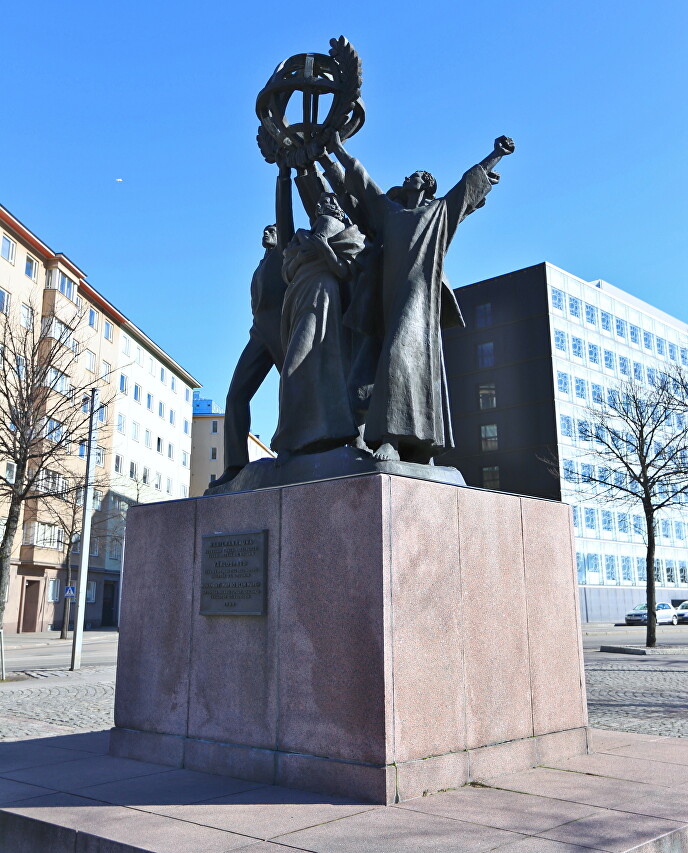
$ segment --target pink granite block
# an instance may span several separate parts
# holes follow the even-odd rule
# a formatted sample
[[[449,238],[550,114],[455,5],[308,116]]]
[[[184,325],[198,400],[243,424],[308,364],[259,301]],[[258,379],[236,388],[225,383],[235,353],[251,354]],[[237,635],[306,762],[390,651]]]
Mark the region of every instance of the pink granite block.
[[[184,740],[181,736],[137,731],[119,728],[111,729],[109,753],[113,756],[175,767],[183,767]]]
[[[469,751],[469,773],[471,781],[483,781],[506,774],[515,773],[537,765],[537,746],[535,737],[518,740],[479,748]]]
[[[554,760],[586,754],[588,750],[587,730],[582,728],[542,735],[536,737],[537,743],[538,764],[547,764]]]
[[[577,614],[578,603],[569,506],[554,502],[522,497],[523,537],[526,577],[526,595],[530,652],[530,664],[534,731],[535,735],[582,727],[587,721],[579,626]]]
[[[282,526],[279,612],[280,624],[279,675],[279,739],[279,750],[384,764],[388,758],[386,694],[390,694],[385,671],[385,591],[383,565],[383,490],[389,479],[384,475],[317,482],[282,489]]]
[[[463,673],[460,638],[461,605],[456,487],[392,476],[390,510],[391,554],[392,636],[394,708],[394,758],[397,763],[463,750],[465,746]]]
[[[0,811],[0,848],[12,853],[62,853],[75,851],[77,833],[73,829],[57,826],[48,821],[42,821],[23,815]]]
[[[194,560],[194,542],[196,501],[186,500],[131,507],[127,521],[127,544],[124,569],[115,707],[115,724],[119,727],[171,734],[186,734],[189,691],[190,629],[189,615],[192,610],[192,572]]]
[[[390,804],[396,801],[396,772],[393,766],[376,767],[369,765],[349,763],[294,754],[280,753],[277,758],[277,784],[288,787],[353,798],[357,801],[384,804]]]
[[[615,811],[605,811],[598,814],[583,818],[541,833],[541,837],[563,842],[580,844],[584,846],[613,853],[623,853],[648,844],[647,853],[674,850],[681,851],[686,849],[686,836],[684,824],[664,819]],[[673,839],[665,838],[682,830],[682,838],[677,836]]]
[[[654,735],[608,730],[589,728],[589,739],[591,751],[596,752],[605,752],[614,751],[619,748],[624,746],[654,741],[658,739],[658,736]]]
[[[688,766],[688,740],[683,739],[678,742],[667,743],[661,740],[650,742],[642,742],[621,746],[613,750],[613,754],[628,757]]]
[[[277,733],[277,675],[276,671],[279,591],[280,493],[277,489],[256,492],[211,496],[197,500],[197,514],[194,576],[195,604],[189,615],[192,627],[192,646],[194,650],[190,663],[190,695],[188,735],[192,737],[250,745],[255,747],[275,748]],[[236,533],[267,529],[268,593],[267,614],[263,616],[204,616],[199,613],[201,574],[202,536],[213,533]]]
[[[471,748],[531,736],[533,732],[526,610],[526,596],[522,540],[520,499],[515,496],[486,491],[458,489],[462,595],[463,599],[462,637],[465,665],[467,746]],[[495,590],[508,590],[508,613],[501,613],[495,618]]]
[[[399,803],[404,801],[449,789],[459,788],[469,782],[468,771],[468,753],[464,751],[425,759],[405,762],[397,765],[397,790]]]
[[[598,753],[553,760],[548,764],[552,768],[644,783],[649,785],[672,788],[688,784],[688,766],[667,763],[656,760],[651,760],[621,755],[617,753],[611,754]]]
[[[187,769],[228,776],[234,776],[238,778],[264,784],[273,784],[275,779],[275,762],[274,751],[207,741],[199,741],[190,739],[185,742],[184,753],[184,767]]]

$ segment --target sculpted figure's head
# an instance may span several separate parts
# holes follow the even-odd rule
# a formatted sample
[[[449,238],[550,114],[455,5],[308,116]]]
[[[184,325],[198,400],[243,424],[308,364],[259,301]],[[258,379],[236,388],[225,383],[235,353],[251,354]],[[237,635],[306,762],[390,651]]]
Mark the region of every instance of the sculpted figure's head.
[[[415,172],[410,176],[405,178],[403,185],[404,189],[412,191],[418,191],[422,190],[426,199],[434,199],[437,189],[437,183],[433,175],[429,172],[420,170]]]
[[[267,225],[263,231],[262,244],[265,249],[271,249],[276,247],[277,243],[277,226],[273,224],[274,225]]]
[[[343,222],[347,219],[337,200],[336,195],[329,193],[322,193],[318,201],[316,208],[316,216],[330,216],[338,219]]]

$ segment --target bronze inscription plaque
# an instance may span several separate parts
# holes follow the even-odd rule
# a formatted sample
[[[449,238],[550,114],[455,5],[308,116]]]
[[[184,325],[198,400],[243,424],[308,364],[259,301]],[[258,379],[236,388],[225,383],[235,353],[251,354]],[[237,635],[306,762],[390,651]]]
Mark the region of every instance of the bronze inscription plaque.
[[[265,615],[267,607],[267,530],[236,533],[215,533],[202,536],[201,584],[200,615]]]

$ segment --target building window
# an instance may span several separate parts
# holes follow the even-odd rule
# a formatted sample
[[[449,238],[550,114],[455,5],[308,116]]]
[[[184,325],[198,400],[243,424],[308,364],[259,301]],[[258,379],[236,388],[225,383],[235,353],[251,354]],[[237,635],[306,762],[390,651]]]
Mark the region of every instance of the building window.
[[[93,308],[89,308],[88,319],[89,326],[96,330],[97,330],[98,326],[98,314]]]
[[[630,376],[630,362],[628,358],[624,356],[619,356],[619,368],[622,375],[626,376]]]
[[[58,442],[62,440],[64,432],[64,428],[62,423],[52,418],[49,418],[46,424],[45,433],[46,438],[54,442]]]
[[[185,402],[190,402],[191,396],[190,389],[187,387],[185,387]]]
[[[150,430],[146,429],[145,431],[144,442],[146,447],[150,449],[151,447],[152,449],[152,435]]]
[[[566,333],[560,330],[556,329],[554,331],[554,336],[555,348],[561,351],[566,352],[567,348],[566,339]]]
[[[631,324],[629,328],[630,330],[630,339],[632,344],[640,345],[640,331],[639,327]]]
[[[110,544],[110,558],[116,560],[121,560],[122,554],[122,545],[121,541],[117,540],[113,540]]]
[[[0,287],[0,313],[9,314],[10,299],[10,295],[4,290]]]
[[[134,421],[132,423],[132,439],[139,442],[140,432],[140,424]]]
[[[177,381],[175,376],[171,375],[170,380],[170,384],[171,390],[175,393],[177,393]]]
[[[657,379],[657,372],[655,368],[647,368],[648,383],[655,386]]]
[[[603,403],[603,390],[601,385],[593,383],[591,383],[591,397],[593,402],[599,403]]]
[[[156,472],[154,482],[154,488],[159,491],[161,490],[162,486],[162,475],[158,472]]]
[[[576,482],[576,465],[574,461],[567,459],[563,459],[563,476],[566,481],[571,482]]]
[[[646,559],[643,557],[636,557],[636,564],[638,579],[639,582],[646,582],[647,577],[646,570]]]
[[[128,392],[128,378],[125,374],[121,373],[120,376],[119,389],[122,393],[127,394]]]
[[[585,305],[585,316],[586,322],[592,325],[596,325],[597,321],[597,309],[593,306],[587,303]]]
[[[189,463],[189,457],[188,452],[184,451],[182,451],[182,463],[183,467],[188,467]]]
[[[144,466],[142,473],[142,482],[145,486],[150,484],[150,468]]]
[[[479,408],[482,410],[492,409],[496,408],[496,389],[494,383],[480,384],[478,389],[479,399]]]
[[[643,342],[645,349],[650,350],[648,351],[653,351],[654,347],[653,346],[653,334],[643,330]]]
[[[676,577],[675,560],[666,560],[666,573],[667,583],[670,585],[676,585],[677,581]]]
[[[12,264],[14,265],[16,249],[16,243],[7,236],[3,234],[0,246],[0,256]]]
[[[572,354],[577,357],[583,359],[583,340],[577,337],[572,336],[571,340],[572,350]]]
[[[669,358],[674,361],[677,361],[677,348],[675,344],[669,342],[668,347]]]
[[[570,378],[569,374],[559,371],[557,375],[557,383],[558,389],[561,393],[568,394],[570,393]]]
[[[174,446],[172,443],[168,443],[168,450],[167,454],[169,459],[174,459]]]
[[[123,470],[124,463],[123,456],[119,454],[115,454],[115,472],[122,474]]]
[[[158,453],[163,453],[163,446],[164,448],[163,440],[161,437],[157,437],[156,444],[156,449]]]
[[[619,532],[626,534],[630,533],[630,518],[628,513],[619,512],[618,517],[618,526]]]
[[[33,309],[29,306],[25,304],[21,305],[20,321],[21,325],[26,329],[32,329],[34,320]]]
[[[492,310],[491,303],[485,303],[476,306],[475,312],[476,318],[476,328],[484,328],[492,325]]]
[[[581,468],[581,480],[585,483],[589,483],[593,481],[594,477],[594,465],[587,463],[582,463]]]
[[[552,307],[563,312],[564,308],[564,296],[563,292],[557,289],[553,288],[551,290],[551,299]]]
[[[174,426],[176,421],[176,414],[174,410],[170,409],[169,412],[169,420],[170,424]]]
[[[481,443],[481,450],[484,452],[498,450],[498,428],[496,424],[489,424],[487,425],[481,425],[480,429]]]
[[[180,496],[183,498],[188,498],[188,488],[185,484],[181,484],[180,487]]]
[[[680,348],[680,357],[682,365],[687,366],[688,366],[688,348]]]
[[[48,580],[47,589],[47,602],[59,602],[60,598],[60,580],[57,578],[53,578]]]
[[[143,360],[143,352],[141,347],[137,345],[135,351],[135,360],[137,365],[142,366]]]
[[[101,446],[97,446],[95,450],[95,459],[96,465],[100,466],[104,466],[105,454],[105,449]]]
[[[623,319],[619,318],[615,318],[615,327],[617,336],[621,338],[626,338],[626,323]]]
[[[577,551],[576,556],[577,571],[578,583],[584,585],[586,581],[585,555]]]
[[[486,368],[494,366],[494,343],[490,341],[478,344],[477,347],[477,360],[479,368]]]
[[[210,482],[214,482],[217,478],[217,475],[215,474],[210,474]]]
[[[569,295],[569,313],[573,316],[580,319],[581,315],[581,300],[575,297]]]
[[[104,322],[104,338],[109,341],[113,341],[113,325],[110,321],[106,320]]]
[[[615,370],[615,356],[613,352],[608,350],[604,350],[604,364],[606,369]]]
[[[656,344],[657,352],[659,355],[666,356],[666,341],[660,337],[656,337]]]
[[[617,561],[615,555],[605,555],[605,578],[607,583],[618,583],[617,570]]]
[[[130,465],[129,478],[136,481],[138,474],[138,467],[136,462],[132,461],[131,460]]]
[[[184,418],[183,425],[183,430],[184,434],[188,435],[190,431],[190,424],[188,420]]]
[[[675,521],[674,524],[676,539],[680,541],[685,541],[685,524],[680,521]]]
[[[566,415],[560,415],[560,431],[563,436],[569,437],[573,437],[573,421],[571,417]]]
[[[154,399],[152,394],[148,393],[147,396],[147,409],[152,412],[153,412],[154,408]]]
[[[482,482],[483,488],[495,490],[498,490],[500,487],[499,466],[489,466],[485,467],[482,467]]]
[[[588,344],[588,357],[590,362],[594,364],[599,365],[600,361],[600,347],[594,344]]]
[[[166,372],[165,368],[161,366],[160,369],[160,380],[164,385],[166,382]]]
[[[85,350],[86,363],[86,367],[90,372],[95,373],[96,369],[96,356],[94,352],[90,350]]]
[[[577,398],[583,399],[587,399],[587,384],[586,380],[575,377],[575,394]]]
[[[111,364],[103,359],[102,364],[102,374],[101,378],[105,381],[110,381],[111,371]]]
[[[602,515],[602,530],[609,532],[613,532],[614,529],[613,524],[613,516],[611,511],[606,510],[602,510],[601,517]]]
[[[103,495],[100,490],[95,489],[93,492],[93,507],[94,511],[99,511],[102,509]]]
[[[126,417],[122,414],[118,414],[117,419],[117,431],[121,433],[125,433],[126,423]]]
[[[159,417],[164,418],[165,416],[165,406],[164,402],[160,401],[159,402],[158,407],[158,411]]]
[[[130,344],[131,344],[129,336],[123,334],[121,341],[121,347],[124,354],[128,356],[130,353]]]
[[[611,332],[611,324],[612,316],[607,312],[601,310],[601,326],[604,331]]]
[[[585,528],[593,531],[597,529],[597,520],[596,516],[597,514],[595,509],[587,506],[584,510]]]
[[[578,438],[583,441],[587,442],[591,440],[590,426],[588,422],[584,420],[580,420],[577,424]]]
[[[38,261],[34,260],[30,255],[26,255],[26,264],[24,267],[24,271],[32,281],[35,281],[38,276]]]
[[[216,434],[218,431],[218,421],[216,420],[212,420],[211,423],[211,431],[210,429],[211,434]]]
[[[633,581],[632,561],[630,556],[621,556],[621,565],[622,581],[632,583]]]
[[[639,536],[643,536],[645,532],[645,526],[643,517],[639,515],[633,515],[633,534]]]
[[[166,480],[166,493],[170,495],[172,495],[173,487],[173,483],[172,479],[168,477]]]
[[[637,362],[633,362],[633,371],[634,379],[639,382],[644,382],[643,373],[643,366]]]
[[[211,447],[210,450],[210,460],[213,461],[217,460],[217,447]]]
[[[97,590],[96,581],[87,581],[86,598],[86,603],[95,603]],[[97,556],[97,540],[95,540],[96,550],[96,554],[93,554],[93,556]]]
[[[133,397],[135,402],[140,403],[142,395],[142,389],[140,384],[134,383],[134,390]]]

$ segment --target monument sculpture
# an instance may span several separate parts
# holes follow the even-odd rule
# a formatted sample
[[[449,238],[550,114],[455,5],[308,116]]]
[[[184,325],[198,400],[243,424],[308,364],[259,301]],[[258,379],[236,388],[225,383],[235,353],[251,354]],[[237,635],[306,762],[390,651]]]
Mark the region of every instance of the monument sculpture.
[[[429,171],[416,171],[386,194],[342,144],[362,127],[366,115],[361,98],[361,63],[353,47],[343,37],[331,41],[330,55],[301,54],[281,63],[257,98],[258,144],[266,160],[279,164],[276,230],[265,232],[266,254],[252,282],[254,318],[250,340],[239,361],[228,393],[225,424],[225,474],[210,485],[208,493],[291,482],[318,475],[318,459],[302,460],[297,472],[288,468],[294,455],[313,456],[347,446],[355,453],[337,457],[343,474],[385,463],[430,464],[434,457],[454,447],[442,347],[442,329],[463,325],[462,314],[444,272],[444,257],[460,222],[484,204],[488,192],[500,179],[494,169],[501,158],[513,152],[515,143],[504,135],[496,140],[493,153],[472,168],[443,197],[436,197],[437,183]],[[255,473],[233,481],[248,464],[244,447],[250,423],[249,401],[273,364],[280,370],[279,422],[271,444],[279,458],[251,463]],[[296,185],[313,228],[293,233],[291,170],[296,169]],[[302,96],[303,120],[291,125],[285,116],[289,99]],[[324,119],[318,112],[326,95],[333,99]]]
[[[360,59],[345,38],[332,41],[330,55],[300,54],[280,64],[257,99],[258,141],[264,159],[277,165],[276,224],[263,232],[265,254],[251,282],[253,325],[228,393],[225,474],[203,497],[131,507],[128,518],[114,725],[109,748],[114,755],[389,804],[587,751],[586,711],[570,509],[561,503],[466,487],[459,471],[430,463],[453,443],[442,350],[442,330],[464,322],[444,272],[444,257],[460,221],[480,207],[499,177],[493,169],[515,146],[505,136],[443,196],[429,171],[415,171],[400,185],[384,193],[343,145],[364,125]],[[278,458],[245,463],[251,398],[273,364],[280,371],[279,422],[272,444]],[[484,621],[500,588],[514,601],[513,616],[495,631]],[[292,180],[310,224],[294,231]],[[291,97],[302,105],[302,120],[290,125],[285,116]]]

